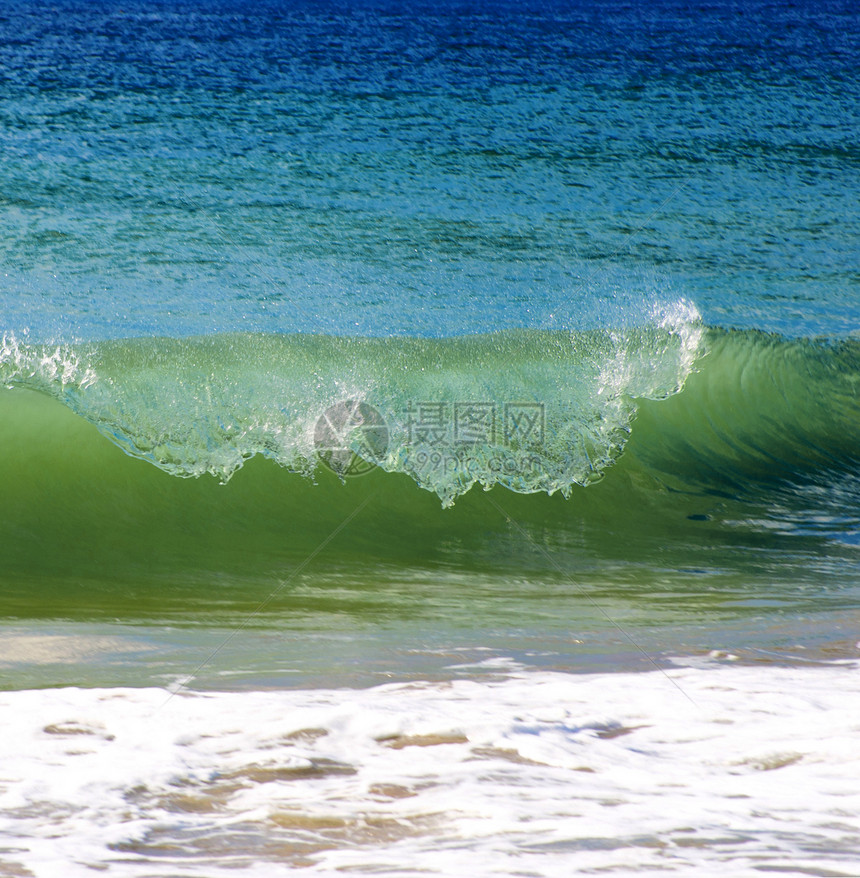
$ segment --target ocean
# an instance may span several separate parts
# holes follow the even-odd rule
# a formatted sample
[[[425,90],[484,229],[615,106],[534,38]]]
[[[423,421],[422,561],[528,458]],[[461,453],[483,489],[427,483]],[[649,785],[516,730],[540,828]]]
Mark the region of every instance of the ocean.
[[[857,876],[860,862],[860,184],[860,13],[853,2],[489,0],[247,0],[0,0],[0,876],[73,877],[100,874],[146,878],[367,874],[397,876],[752,875]]]

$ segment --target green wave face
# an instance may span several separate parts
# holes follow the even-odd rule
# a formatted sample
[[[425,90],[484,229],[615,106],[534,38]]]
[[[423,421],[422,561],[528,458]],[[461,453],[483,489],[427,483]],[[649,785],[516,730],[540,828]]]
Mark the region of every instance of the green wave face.
[[[46,614],[67,603],[79,607],[85,583],[100,613],[123,612],[106,597],[104,583],[127,583],[121,595],[141,612],[163,613],[190,592],[208,608],[229,604],[249,583],[285,582],[312,559],[333,576],[347,570],[381,580],[398,569],[504,574],[504,582],[553,579],[660,590],[676,571],[707,576],[707,591],[756,580],[770,597],[815,578],[817,595],[856,587],[860,521],[860,344],[786,340],[757,333],[724,332],[684,323],[579,335],[521,332],[433,341],[235,335],[181,340],[148,339],[51,350],[4,341],[0,398],[0,559],[9,602],[33,612],[32,583],[42,582]]]

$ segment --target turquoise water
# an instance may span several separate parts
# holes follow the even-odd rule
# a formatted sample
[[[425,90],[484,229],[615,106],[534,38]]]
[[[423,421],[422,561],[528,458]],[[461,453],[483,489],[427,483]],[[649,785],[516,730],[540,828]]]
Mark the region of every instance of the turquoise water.
[[[208,626],[219,633],[249,622],[278,631],[359,629],[358,640],[388,631],[396,674],[416,636],[469,649],[561,636],[582,619],[623,665],[616,624],[630,625],[651,653],[769,643],[840,640],[838,614],[856,610],[858,591],[858,154],[857,17],[851,5],[652,6],[555,4],[283,4],[69,2],[2,7],[0,108],[2,280],[0,610],[10,625],[88,624]],[[581,658],[555,643],[552,660],[576,667]]]
[[[663,2],[643,8],[626,4],[353,4],[105,3],[4,4],[0,146],[3,152],[4,331],[29,331],[39,341],[246,331],[441,336],[513,328],[571,328],[641,320],[651,300],[691,299],[710,324],[775,331],[794,336],[846,334],[857,328],[857,19],[852,3],[705,5],[693,12],[685,4]]]

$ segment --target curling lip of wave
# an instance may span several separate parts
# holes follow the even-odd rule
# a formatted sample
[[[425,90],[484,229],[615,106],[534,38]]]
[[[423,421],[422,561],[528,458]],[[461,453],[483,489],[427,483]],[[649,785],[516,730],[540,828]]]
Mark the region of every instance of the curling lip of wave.
[[[372,462],[386,471],[407,473],[423,488],[436,492],[446,506],[478,482],[488,488],[498,483],[520,493],[570,491],[573,486],[595,482],[624,449],[636,411],[635,399],[664,398],[679,391],[691,370],[703,331],[694,312],[682,309],[641,329],[583,332],[510,331],[445,339],[353,338],[323,336],[227,335],[182,339],[150,338],[61,346],[26,345],[6,336],[0,347],[0,382],[49,394],[90,423],[132,457],[142,458],[174,476],[195,477],[208,472],[225,482],[253,455],[272,458],[289,471],[310,475],[319,462],[317,424],[331,408],[347,402],[372,404],[387,427],[387,440]],[[341,436],[345,449],[368,456],[360,428]]]

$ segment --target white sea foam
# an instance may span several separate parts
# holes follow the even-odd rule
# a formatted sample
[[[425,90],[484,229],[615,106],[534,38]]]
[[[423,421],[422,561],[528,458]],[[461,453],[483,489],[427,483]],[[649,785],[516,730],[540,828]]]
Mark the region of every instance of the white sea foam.
[[[59,395],[68,387],[84,389],[96,383],[98,377],[93,369],[83,361],[79,354],[69,345],[57,345],[52,347],[32,348],[21,343],[14,335],[4,333],[0,338],[0,382],[11,386],[20,383],[26,383]]]
[[[0,752],[0,873],[70,878],[97,870],[124,876],[284,875],[301,866],[306,874],[433,874],[446,876],[611,874],[752,875],[762,872],[852,875],[860,852],[860,752],[855,744],[860,725],[860,674],[853,664],[792,668],[722,665],[712,660],[704,667],[678,667],[665,674],[572,675],[511,670],[494,681],[396,684],[363,690],[304,690],[206,694],[145,689],[15,691],[0,694],[5,727]]]

